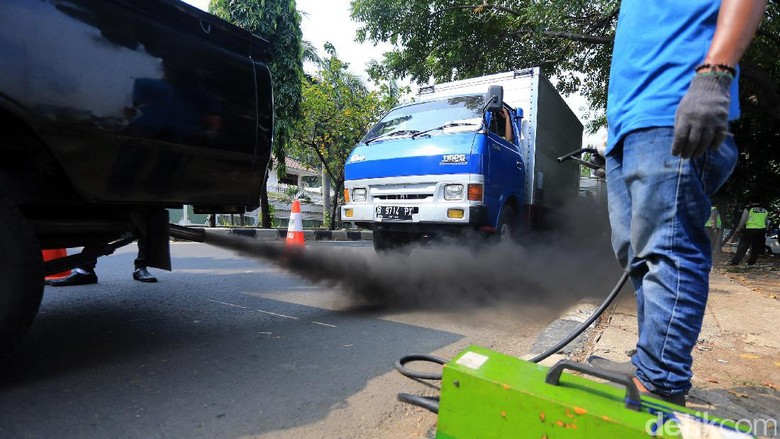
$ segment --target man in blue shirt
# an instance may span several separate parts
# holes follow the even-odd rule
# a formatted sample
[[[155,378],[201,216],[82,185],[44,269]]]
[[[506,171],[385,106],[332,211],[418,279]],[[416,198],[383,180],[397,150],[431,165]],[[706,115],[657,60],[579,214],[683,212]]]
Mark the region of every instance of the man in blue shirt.
[[[691,385],[691,352],[700,332],[708,293],[709,272],[712,264],[711,247],[704,225],[710,213],[710,197],[727,179],[736,165],[737,149],[728,130],[728,121],[738,118],[737,64],[756,31],[766,5],[766,0],[658,0],[652,1],[622,0],[618,21],[610,77],[607,111],[609,134],[606,158],[609,204],[613,248],[619,261],[628,272],[636,291],[639,336],[632,362],[636,369],[634,380],[640,390],[681,405]]]

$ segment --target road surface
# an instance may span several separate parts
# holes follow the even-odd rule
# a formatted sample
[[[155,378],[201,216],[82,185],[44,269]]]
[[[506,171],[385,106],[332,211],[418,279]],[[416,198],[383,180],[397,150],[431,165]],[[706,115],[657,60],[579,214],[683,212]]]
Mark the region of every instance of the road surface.
[[[409,300],[402,306],[367,306],[354,298],[368,293],[336,282],[316,283],[288,272],[271,262],[242,257],[228,251],[196,243],[173,243],[174,272],[151,270],[160,280],[155,284],[143,284],[130,279],[136,245],[129,246],[98,262],[99,285],[61,288],[47,287],[40,313],[23,346],[3,363],[0,381],[0,437],[12,438],[192,438],[196,437],[329,438],[422,438],[435,426],[435,415],[395,401],[397,392],[436,394],[435,389],[402,377],[392,369],[395,361],[407,353],[433,353],[447,358],[473,343],[514,355],[526,354],[536,337],[570,300],[551,304],[504,299],[483,303],[430,300],[418,308]],[[307,243],[307,251],[320,251],[333,261],[365,261],[359,268],[382,272],[386,266],[413,275],[439,254],[416,249],[408,259],[377,259],[369,243]],[[466,268],[453,265],[446,269],[461,273]],[[448,277],[436,283],[446,290]],[[426,291],[406,291],[411,298]]]

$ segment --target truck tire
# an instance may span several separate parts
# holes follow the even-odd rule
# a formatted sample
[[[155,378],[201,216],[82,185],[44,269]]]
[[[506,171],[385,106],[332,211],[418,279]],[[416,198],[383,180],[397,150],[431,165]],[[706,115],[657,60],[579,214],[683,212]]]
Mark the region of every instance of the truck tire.
[[[373,244],[374,248],[377,253],[381,253],[386,252],[392,249],[394,245],[393,241],[389,232],[374,230],[372,236]]]
[[[519,236],[518,230],[519,228],[519,221],[513,207],[506,205],[502,210],[496,229],[496,237],[500,242],[509,241],[516,242]]]
[[[0,353],[6,353],[16,345],[33,321],[38,310],[42,298],[44,285],[44,271],[41,247],[30,223],[11,201],[0,195],[0,262],[0,323]]]
[[[381,231],[373,231],[373,245],[377,254],[392,251],[408,254],[411,252],[411,248],[406,241],[402,240],[395,234],[391,232]]]

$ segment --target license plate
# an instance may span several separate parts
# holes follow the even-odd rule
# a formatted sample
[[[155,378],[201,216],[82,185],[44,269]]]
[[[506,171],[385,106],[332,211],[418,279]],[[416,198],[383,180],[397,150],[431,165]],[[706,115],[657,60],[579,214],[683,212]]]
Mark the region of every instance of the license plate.
[[[419,207],[386,206],[378,206],[375,208],[376,220],[397,220],[408,221],[412,220],[412,215],[418,213]]]

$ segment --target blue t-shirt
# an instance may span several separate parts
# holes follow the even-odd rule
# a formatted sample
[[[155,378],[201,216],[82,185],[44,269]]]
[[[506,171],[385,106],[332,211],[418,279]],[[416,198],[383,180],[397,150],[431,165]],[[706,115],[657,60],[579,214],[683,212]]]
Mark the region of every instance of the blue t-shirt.
[[[675,112],[694,75],[694,67],[703,62],[714,34],[721,0],[622,0],[617,28],[610,75],[607,110],[608,132],[607,153],[627,134],[638,129],[653,127],[673,126]],[[730,121],[739,117],[737,77],[731,87]]]

